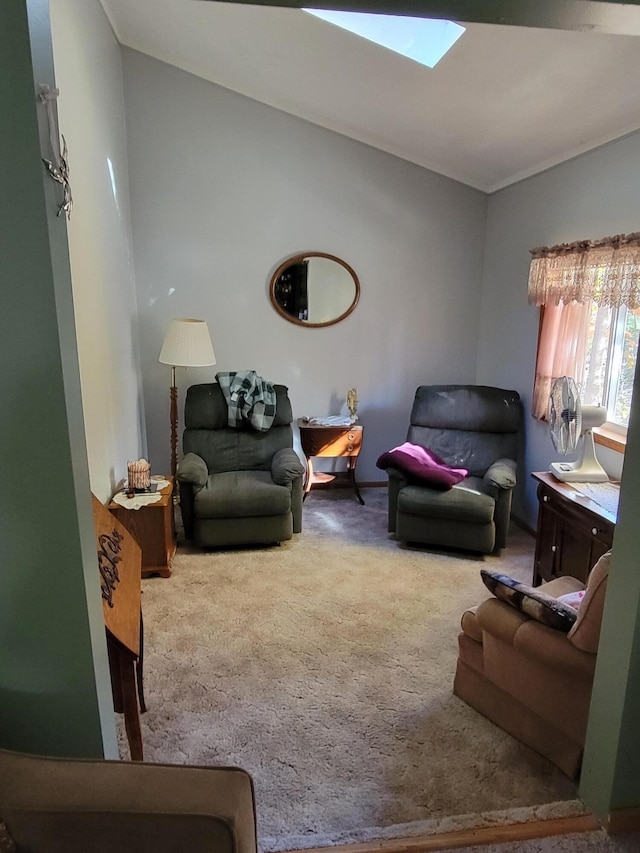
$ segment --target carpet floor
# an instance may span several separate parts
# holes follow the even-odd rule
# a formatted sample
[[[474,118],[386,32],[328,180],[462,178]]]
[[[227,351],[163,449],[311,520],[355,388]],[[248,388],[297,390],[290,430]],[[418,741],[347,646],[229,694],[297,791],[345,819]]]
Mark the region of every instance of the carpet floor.
[[[576,814],[583,810],[573,784],[552,765],[467,706],[452,693],[460,615],[488,595],[478,572],[485,565],[528,581],[532,573],[534,540],[516,526],[502,556],[479,557],[399,546],[386,531],[386,488],[362,490],[367,505],[361,507],[348,491],[313,491],[304,504],[303,532],[289,542],[271,548],[206,551],[180,544],[170,577],[143,580],[143,609],[145,621],[145,688],[148,712],[141,717],[146,761],[204,765],[239,765],[255,778],[260,849],[271,851],[445,831],[476,825]]]

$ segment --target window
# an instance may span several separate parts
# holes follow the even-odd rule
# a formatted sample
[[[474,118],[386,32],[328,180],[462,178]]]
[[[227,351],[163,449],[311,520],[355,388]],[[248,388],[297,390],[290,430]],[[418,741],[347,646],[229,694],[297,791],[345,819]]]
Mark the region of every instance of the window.
[[[304,11],[417,62],[429,68],[433,68],[461,36],[465,32],[465,28],[454,22],[415,17],[304,8]]]
[[[625,305],[615,309],[590,302],[589,306],[585,365],[581,391],[584,404],[605,405],[608,412],[608,423],[616,428],[625,430],[628,425],[632,398],[634,376],[640,330],[640,309],[628,309]]]
[[[546,417],[550,387],[554,379],[563,375],[572,376],[578,385],[583,403],[607,406],[608,426],[625,434],[629,419],[640,330],[640,233],[609,238],[533,250],[529,281],[529,301],[542,307],[542,313],[533,400],[533,415],[541,419]]]

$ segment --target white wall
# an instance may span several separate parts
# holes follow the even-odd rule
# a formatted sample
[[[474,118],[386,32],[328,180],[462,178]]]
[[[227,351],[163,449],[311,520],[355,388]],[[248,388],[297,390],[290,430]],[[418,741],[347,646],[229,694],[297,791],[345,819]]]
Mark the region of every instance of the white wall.
[[[146,451],[138,347],[134,270],[132,257],[121,51],[98,0],[50,0],[57,84],[60,91],[59,104],[60,127],[69,147],[70,173],[74,203],[68,230],[86,438],[92,491],[103,502],[110,498],[116,484],[126,473],[127,458],[137,458]]]
[[[295,416],[344,413],[347,389],[357,386],[365,438],[357,473],[362,481],[386,480],[374,464],[379,454],[405,438],[409,412],[417,384],[475,381],[486,195],[134,52],[124,50],[125,89],[141,352],[150,457],[155,468],[169,465],[168,401],[169,369],[157,361],[165,329],[173,317],[200,317],[209,323],[218,364],[209,370],[178,370],[181,410],[187,385],[213,379],[216,370],[256,369],[261,376],[288,385]],[[277,266],[291,254],[316,250],[338,255],[353,267],[361,282],[361,300],[355,311],[341,324],[321,329],[300,328],[282,319],[269,304],[268,283]]]
[[[531,248],[636,231],[640,218],[640,133],[635,133],[499,192],[489,198],[478,369],[478,381],[514,388],[519,391],[525,403],[526,452],[520,478],[525,486],[515,501],[515,512],[535,527],[537,511],[534,482],[529,475],[531,471],[546,470],[554,457],[547,426],[530,417],[530,410],[538,332],[538,309],[527,304],[527,282]],[[620,475],[620,456],[597,447],[597,453],[611,475]]]

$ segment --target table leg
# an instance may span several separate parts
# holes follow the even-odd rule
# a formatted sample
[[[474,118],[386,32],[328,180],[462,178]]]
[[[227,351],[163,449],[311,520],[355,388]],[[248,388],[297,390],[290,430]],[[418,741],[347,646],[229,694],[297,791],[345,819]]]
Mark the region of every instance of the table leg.
[[[303,503],[306,498],[308,494],[311,489],[313,478],[313,471],[312,458],[307,456],[306,477],[304,488]]]
[[[123,714],[131,758],[135,761],[143,761],[142,738],[139,715],[138,700],[139,694],[136,685],[136,657],[122,646],[107,631],[107,643],[114,707],[114,712]]]
[[[135,671],[137,690],[140,708],[143,713],[147,711],[146,704],[144,699],[143,680],[144,643],[144,633],[142,611],[140,612],[140,642],[139,656],[135,664]]]
[[[355,476],[355,470],[357,461],[357,457],[349,457],[349,463],[348,467],[353,487],[357,498],[361,505],[364,505],[365,503],[361,495]]]
[[[143,761],[143,753],[142,738],[137,697],[136,693],[135,660],[131,655],[128,660],[124,660],[126,653],[122,651],[120,668],[121,672],[124,721],[132,761]]]

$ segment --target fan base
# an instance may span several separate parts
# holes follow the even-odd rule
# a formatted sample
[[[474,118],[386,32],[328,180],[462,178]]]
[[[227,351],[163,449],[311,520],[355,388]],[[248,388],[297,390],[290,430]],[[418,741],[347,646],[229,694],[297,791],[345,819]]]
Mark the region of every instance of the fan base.
[[[568,463],[556,462],[550,464],[550,471],[557,480],[564,482],[572,482],[589,483],[608,482],[609,478],[605,471],[600,467],[591,469],[582,465],[578,467],[575,463]]]
[[[570,463],[566,462],[555,462],[550,464],[550,471],[555,478],[563,482],[574,482],[591,483],[608,482],[610,479],[596,458],[593,433],[591,429],[587,429],[583,434],[582,454],[578,461]]]

